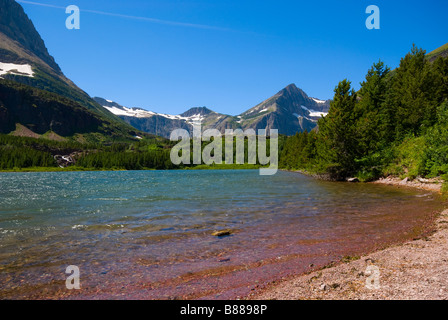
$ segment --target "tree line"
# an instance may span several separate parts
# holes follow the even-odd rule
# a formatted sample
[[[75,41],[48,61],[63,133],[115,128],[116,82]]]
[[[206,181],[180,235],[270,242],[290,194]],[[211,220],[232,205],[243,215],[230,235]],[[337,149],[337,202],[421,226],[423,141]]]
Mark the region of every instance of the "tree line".
[[[191,145],[191,164],[174,165],[171,161],[171,149],[177,143],[155,137],[146,137],[140,141],[126,142],[117,142],[106,145],[97,143],[80,143],[72,140],[62,141],[56,141],[26,137],[22,137],[0,134],[0,170],[11,170],[33,168],[55,168],[59,166],[53,156],[58,155],[68,155],[73,154],[75,169],[104,170],[136,170],[153,169],[162,170],[192,168],[198,166],[193,161],[193,148]],[[244,165],[249,163],[249,142],[246,136],[244,143]],[[201,141],[201,152],[213,141]],[[251,167],[233,164],[232,169],[247,168]],[[267,155],[269,155],[270,145],[270,139],[267,139]],[[279,140],[280,149],[286,137],[282,136]],[[222,137],[222,146],[225,151],[226,140]],[[237,143],[235,138],[233,142],[233,150],[236,150]],[[226,155],[223,151],[222,156],[223,164],[226,160]],[[232,158],[236,163],[236,153]],[[201,168],[209,167],[201,164]],[[259,168],[256,164],[253,168]],[[212,167],[220,167],[213,165]]]
[[[311,132],[298,133],[286,140],[280,158],[280,167],[287,169],[299,169],[318,174],[322,174],[338,181],[354,175],[365,182],[382,176],[391,175],[406,176],[413,178],[420,176],[433,177],[448,174],[448,58],[439,57],[432,63],[427,60],[425,51],[414,45],[411,51],[401,60],[398,69],[392,70],[381,61],[374,63],[368,71],[359,91],[354,90],[350,81],[345,79],[336,86],[328,115],[318,121],[318,130]]]

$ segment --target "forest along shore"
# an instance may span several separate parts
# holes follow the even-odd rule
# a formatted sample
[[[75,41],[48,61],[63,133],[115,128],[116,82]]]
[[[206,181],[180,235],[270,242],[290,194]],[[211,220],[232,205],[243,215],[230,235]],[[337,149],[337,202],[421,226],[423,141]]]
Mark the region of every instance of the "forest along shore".
[[[263,300],[305,300],[322,299],[331,300],[362,299],[371,300],[382,299],[391,300],[426,299],[448,300],[448,208],[438,215],[434,225],[435,230],[432,235],[398,245],[363,256],[354,261],[350,261],[278,282],[271,283],[266,286],[255,291],[246,297],[246,299]],[[412,181],[389,177],[373,182],[404,187],[412,187],[431,191],[440,192],[441,183],[424,179]],[[375,269],[380,272],[375,276]]]

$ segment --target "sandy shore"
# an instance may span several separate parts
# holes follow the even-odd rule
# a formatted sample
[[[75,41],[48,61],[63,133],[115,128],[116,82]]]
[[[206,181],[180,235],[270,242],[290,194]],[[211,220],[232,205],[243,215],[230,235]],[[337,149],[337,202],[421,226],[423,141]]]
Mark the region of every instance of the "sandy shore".
[[[383,299],[387,300],[426,299],[448,299],[448,210],[444,210],[435,221],[435,231],[432,235],[370,254],[355,260],[278,282],[270,284],[253,292],[246,299],[279,300],[296,300],[319,299],[341,300],[350,299]],[[386,178],[375,182],[403,187],[412,187],[439,192],[441,184],[435,181],[410,181],[393,178]]]

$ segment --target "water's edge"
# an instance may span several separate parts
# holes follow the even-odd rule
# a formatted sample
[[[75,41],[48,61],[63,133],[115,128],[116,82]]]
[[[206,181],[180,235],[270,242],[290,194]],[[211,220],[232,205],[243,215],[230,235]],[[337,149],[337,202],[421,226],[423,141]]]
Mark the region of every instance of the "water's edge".
[[[418,233],[411,239],[404,239],[401,241],[389,243],[380,248],[364,252],[355,257],[346,257],[322,266],[312,266],[308,271],[289,275],[280,279],[275,279],[258,287],[246,295],[235,297],[236,298],[246,300],[263,299],[267,296],[271,299],[279,299],[275,296],[287,295],[281,287],[282,284],[294,282],[295,287],[302,280],[297,280],[307,275],[320,275],[319,271],[326,269],[335,270],[340,266],[344,264],[351,264],[352,262],[374,254],[381,255],[386,249],[395,248],[402,248],[406,245],[422,239],[428,239],[438,233],[440,230],[438,223],[443,214],[448,214],[448,205],[444,208],[434,213],[428,213],[428,219],[419,233]],[[440,194],[441,187],[439,183],[428,183],[429,187],[425,187],[424,185],[401,180],[397,177],[389,177],[386,179],[380,179],[365,183],[372,184],[381,184],[399,188],[403,187],[407,188],[430,191],[434,193]],[[305,171],[297,170],[282,170],[280,171],[290,172],[309,176],[315,179],[320,180],[329,181],[328,177],[319,175],[311,174]],[[354,183],[346,181],[342,183]],[[429,241],[429,245],[433,244]]]
[[[236,236],[221,240],[214,240],[210,235],[212,229],[205,228],[199,224],[207,224],[209,220],[207,215],[195,217],[197,226],[188,221],[184,224],[188,232],[187,237],[173,238],[168,243],[163,237],[171,234],[176,236],[176,231],[164,225],[170,225],[170,220],[155,229],[148,229],[147,223],[157,222],[156,227],[161,220],[140,220],[147,217],[138,215],[142,208],[153,206],[154,200],[144,202],[140,205],[132,200],[134,190],[143,192],[134,199],[145,200],[144,184],[164,182],[156,172],[147,174],[135,172],[115,174],[113,177],[105,173],[78,176],[73,173],[70,182],[77,183],[76,177],[92,177],[102,184],[103,179],[107,179],[115,183],[111,185],[104,180],[108,188],[99,194],[93,194],[86,199],[82,191],[78,196],[85,202],[61,202],[61,208],[67,207],[62,203],[88,205],[74,212],[75,215],[85,210],[95,208],[90,204],[92,200],[109,203],[106,207],[108,213],[105,220],[98,220],[96,225],[88,226],[87,232],[82,231],[86,226],[76,224],[70,229],[79,229],[81,239],[69,237],[67,245],[74,248],[79,248],[87,253],[79,256],[87,259],[88,272],[93,272],[92,276],[94,281],[90,283],[90,288],[86,287],[86,291],[75,293],[69,293],[56,289],[42,287],[30,287],[28,291],[24,288],[23,295],[0,290],[0,299],[8,298],[39,299],[52,298],[63,299],[103,299],[114,298],[149,299],[234,299],[248,297],[253,291],[270,283],[281,281],[334,265],[342,264],[343,259],[355,259],[360,256],[381,250],[385,248],[405,243],[415,238],[429,236],[434,230],[433,226],[436,218],[440,211],[433,211],[415,216],[418,220],[421,228],[411,231],[397,227],[400,223],[401,211],[406,211],[410,206],[420,203],[424,204],[423,200],[431,198],[424,195],[420,198],[409,199],[399,195],[403,192],[394,192],[395,187],[383,195],[394,201],[399,201],[401,208],[397,208],[398,212],[391,214],[391,220],[380,218],[369,218],[368,213],[380,214],[380,217],[388,212],[378,199],[383,199],[380,193],[376,194],[377,190],[381,190],[380,186],[376,187],[367,187],[371,184],[335,183],[313,183],[313,179],[301,173],[297,173],[304,177],[298,186],[293,175],[281,175],[272,181],[277,181],[267,199],[277,199],[272,203],[264,199],[264,192],[271,189],[270,186],[246,191],[235,199],[233,190],[239,190],[236,184],[240,184],[247,179],[251,179],[252,183],[260,184],[260,178],[250,177],[255,174],[249,172],[236,174],[239,170],[235,172],[207,172],[184,176],[184,185],[174,185],[179,188],[190,182],[202,183],[198,190],[193,190],[192,193],[182,194],[182,198],[173,202],[166,202],[171,200],[166,198],[166,191],[173,191],[172,187],[161,191],[162,200],[160,208],[169,209],[169,217],[179,211],[179,203],[185,207],[180,211],[191,210],[196,216],[198,203],[212,205],[211,209],[204,211],[212,213],[222,208],[224,213],[233,214],[229,221],[236,229]],[[315,197],[319,193],[321,199],[325,199],[328,203],[321,210],[329,210],[333,216],[330,220],[321,218],[314,222],[318,229],[312,229],[312,243],[308,243],[308,238],[301,233],[309,231],[301,229],[302,223],[294,225],[299,228],[296,233],[288,225],[289,221],[297,223],[295,216],[290,214],[299,208],[304,208],[299,204],[306,200],[299,197],[302,185],[307,192],[305,197]],[[151,258],[153,250],[161,251],[166,250],[170,251],[173,246],[176,248],[173,255],[167,256],[168,260],[174,258],[173,262],[180,266],[176,269],[167,264],[159,258]],[[341,241],[338,249],[338,243],[335,244],[336,248],[328,247],[325,241],[321,246],[318,241],[322,235],[316,232],[323,227],[323,235],[328,229],[328,225],[335,229],[335,233],[324,239],[328,242],[329,239]],[[186,256],[187,260],[180,256],[182,250],[192,248],[192,253],[196,255],[194,245],[200,247],[205,240],[207,252],[201,253],[200,257],[190,261],[191,254]],[[133,209],[124,217],[123,224],[127,226],[123,229],[118,225],[104,233],[105,227],[100,225],[114,221],[121,221],[120,209]],[[337,200],[351,193],[357,197],[358,193],[361,197],[367,195],[367,200],[361,200],[363,207],[359,208],[354,203]],[[203,192],[221,195],[208,201],[203,199],[198,202],[184,200],[193,197],[191,200],[200,195],[204,196]],[[171,185],[177,181],[178,173],[166,171],[160,175],[169,181]],[[74,224],[71,215],[62,214],[56,217],[58,222],[65,224],[69,221],[70,225]],[[10,278],[2,267],[2,253],[0,253],[0,284]],[[125,265],[133,267],[128,271],[132,277],[137,276],[136,281],[131,281],[128,287],[126,280],[126,269],[121,265],[125,261]],[[304,212],[300,211],[300,215],[313,221],[313,208],[307,207]],[[122,252],[126,254],[122,257],[130,257],[133,261],[119,260],[108,256]],[[211,180],[226,178],[226,182],[213,190]],[[99,252],[98,267],[91,267],[91,255]],[[363,223],[367,223],[368,231],[365,236],[370,237],[374,236],[369,244],[362,234]],[[291,251],[284,247],[295,246],[307,248],[312,251]],[[94,288],[97,277],[105,279],[104,287]],[[388,230],[382,224],[392,223],[396,226],[388,231],[394,233],[393,236],[384,232]],[[98,242],[99,247],[84,244],[87,234],[94,243]],[[48,204],[54,205],[57,201],[52,199],[42,202],[43,209]],[[410,217],[402,216],[404,226],[414,221]],[[274,210],[283,221],[274,220],[270,210]],[[342,231],[349,229],[348,238],[342,242]],[[176,287],[183,287],[184,292],[174,296],[171,292],[176,292]],[[70,177],[57,174],[52,177],[56,177],[62,181]],[[23,266],[27,267],[35,265],[36,261],[30,260]],[[326,251],[326,256],[319,256],[315,249]],[[109,281],[115,277],[122,277],[118,284]],[[159,281],[154,282],[151,276],[159,273]],[[55,199],[61,195],[55,191],[49,194]],[[162,238],[154,238],[153,234],[154,230],[161,234]],[[239,218],[249,224],[240,225],[242,229],[239,231]],[[129,229],[132,224],[136,225],[135,230],[143,228],[141,232]],[[28,186],[34,186],[33,179],[27,176],[29,182]],[[257,245],[257,238],[267,242],[262,245]],[[115,246],[125,245],[126,249],[117,250]],[[61,255],[65,259],[69,254],[61,251],[64,254],[54,256],[59,258]],[[231,190],[223,194],[222,185]],[[45,248],[48,241],[36,244]],[[96,213],[92,212],[92,219],[99,219]],[[58,281],[52,284],[55,288],[62,284]],[[125,289],[120,295],[120,281]],[[269,247],[269,253],[263,251],[267,243]],[[359,219],[359,215],[366,215],[367,220]],[[192,287],[196,287],[195,292],[187,292]],[[103,262],[112,262],[112,266],[107,266]],[[73,190],[79,190],[83,185],[82,183]],[[73,197],[72,193],[68,192],[65,197]],[[47,261],[51,261],[52,256],[49,252]],[[338,211],[350,213],[342,216]],[[228,227],[226,223],[221,226],[216,225],[220,228]],[[345,222],[336,223],[341,217]],[[38,283],[45,284],[45,277]],[[113,292],[107,294],[110,285]],[[127,184],[122,186],[118,181],[122,181]],[[185,272],[178,272],[181,266]],[[133,215],[134,211],[137,215],[137,221]],[[278,268],[282,268],[282,272],[275,271]],[[254,226],[252,219],[258,221]],[[110,248],[110,254],[106,254],[107,249]],[[355,188],[346,188],[351,184]],[[286,194],[296,195],[291,198]],[[97,233],[100,239],[94,238]],[[236,245],[238,250],[231,249]],[[241,181],[240,174],[245,177]],[[223,220],[223,215],[217,218]],[[234,286],[229,286],[229,283],[234,283]],[[255,241],[251,239],[255,234]],[[58,248],[66,250],[64,246]],[[34,273],[33,269],[26,269]],[[405,194],[414,194],[412,191]],[[202,267],[193,264],[199,263]],[[146,251],[150,256],[144,255]],[[371,197],[368,192],[373,192]],[[61,211],[56,207],[56,212]],[[128,254],[130,249],[133,254]],[[356,219],[352,223],[352,217]],[[341,229],[345,223],[345,229]],[[177,230],[177,224],[173,225]],[[154,195],[152,190],[149,194]],[[173,196],[177,195],[174,190]],[[432,203],[428,201],[425,205]],[[251,203],[246,203],[249,199]],[[376,226],[376,222],[381,224]],[[134,252],[138,256],[133,256]],[[290,181],[291,185],[286,184]],[[287,234],[278,234],[282,232]],[[268,182],[272,180],[264,180]],[[115,215],[111,217],[111,213]]]

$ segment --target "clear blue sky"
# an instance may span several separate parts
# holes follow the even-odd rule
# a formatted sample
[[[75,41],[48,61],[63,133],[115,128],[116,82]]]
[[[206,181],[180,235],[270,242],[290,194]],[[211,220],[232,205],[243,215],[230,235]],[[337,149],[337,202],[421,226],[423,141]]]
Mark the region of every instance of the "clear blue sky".
[[[168,0],[68,0],[29,0],[37,3],[53,5],[54,7],[25,3],[21,4],[43,38],[49,50],[66,75],[92,96],[100,96],[130,107],[138,107],[162,113],[179,114],[191,107],[206,106],[218,112],[237,115],[276,93],[290,83],[294,83],[314,98],[327,99],[332,98],[334,88],[341,79],[349,78],[357,89],[370,65],[380,59],[392,68],[397,66],[401,57],[409,51],[413,43],[429,52],[448,42],[448,0],[379,0],[309,1],[198,0],[194,1]],[[67,15],[62,7],[75,3],[81,10],[81,30],[69,30],[64,26]],[[373,4],[381,9],[381,30],[369,30],[365,27],[366,7]],[[109,15],[91,12],[93,11],[117,14]]]

